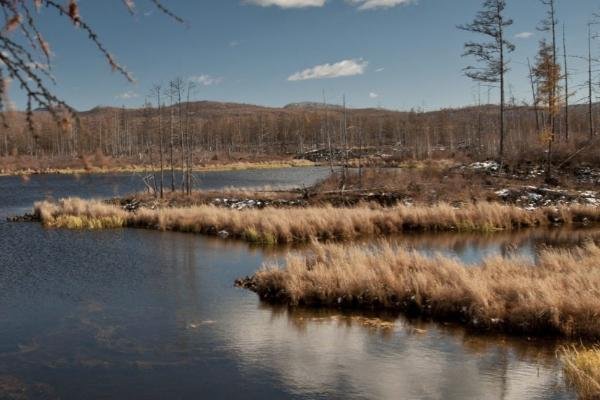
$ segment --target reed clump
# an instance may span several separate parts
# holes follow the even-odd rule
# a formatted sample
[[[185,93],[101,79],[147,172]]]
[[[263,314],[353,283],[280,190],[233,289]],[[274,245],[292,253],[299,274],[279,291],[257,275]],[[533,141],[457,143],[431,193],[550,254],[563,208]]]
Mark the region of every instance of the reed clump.
[[[585,348],[581,349],[575,346],[564,347],[561,352],[564,364],[565,377],[567,381],[576,391],[581,399],[600,399],[600,347]]]
[[[54,202],[43,201],[35,204],[34,213],[47,227],[70,228],[96,227],[100,228],[133,227],[216,235],[223,231],[227,231],[227,236],[261,243],[278,244],[316,240],[353,240],[365,237],[381,237],[406,232],[482,232],[533,227],[542,227],[560,224],[567,225],[584,221],[588,223],[600,222],[600,208],[588,206],[572,206],[561,208],[542,208],[531,210],[494,203],[483,202],[456,207],[443,203],[429,206],[397,206],[388,208],[368,206],[360,206],[349,208],[335,208],[330,206],[297,208],[273,208],[238,210],[207,205],[201,205],[183,208],[142,208],[135,212],[127,212],[117,206],[94,200],[84,200],[76,198],[69,198]],[[78,217],[81,221],[66,217]]]
[[[306,255],[288,254],[284,268],[265,266],[252,277],[238,281],[238,285],[253,290],[264,300],[284,304],[306,306],[389,310],[444,321],[456,321],[475,329],[532,335],[546,335],[571,338],[600,338],[600,248],[593,243],[571,250],[543,250],[536,265],[526,259],[494,257],[488,259],[478,266],[468,266],[455,259],[439,255],[432,257],[382,241],[371,247],[335,244],[315,244],[313,251]]]
[[[122,218],[117,216],[99,217],[94,217],[67,215],[61,215],[46,224],[47,227],[57,227],[75,230],[93,230],[122,228],[125,224],[125,220]]]

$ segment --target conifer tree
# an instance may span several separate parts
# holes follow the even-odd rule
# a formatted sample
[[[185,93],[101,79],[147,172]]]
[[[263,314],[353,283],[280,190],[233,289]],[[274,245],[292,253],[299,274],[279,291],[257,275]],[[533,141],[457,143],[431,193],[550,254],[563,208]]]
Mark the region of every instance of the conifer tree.
[[[505,17],[504,13],[506,6],[506,0],[484,0],[482,7],[472,22],[458,27],[462,30],[479,34],[485,37],[488,41],[476,42],[472,41],[465,43],[463,56],[473,56],[480,66],[469,66],[464,69],[466,75],[473,80],[490,84],[499,85],[500,93],[499,140],[499,157],[502,161],[504,156],[505,144],[505,76],[509,69],[508,64],[507,53],[514,51],[515,46],[505,38],[505,29],[513,24],[513,20]]]

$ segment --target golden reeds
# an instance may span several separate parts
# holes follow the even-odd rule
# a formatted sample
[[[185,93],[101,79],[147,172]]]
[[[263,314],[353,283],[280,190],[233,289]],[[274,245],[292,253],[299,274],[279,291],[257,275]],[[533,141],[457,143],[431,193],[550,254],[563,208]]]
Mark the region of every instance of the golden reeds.
[[[567,381],[577,392],[581,399],[600,399],[600,348],[598,346],[586,349],[581,349],[574,346],[570,346],[562,349],[562,357],[564,364],[565,377]]]
[[[532,227],[542,227],[559,224],[567,225],[579,222],[600,222],[600,207],[574,206],[559,208],[542,208],[530,211],[517,207],[485,202],[467,205],[457,208],[444,203],[428,206],[399,206],[387,208],[362,206],[350,208],[321,207],[248,209],[240,211],[208,205],[201,205],[184,208],[165,208],[151,209],[143,208],[134,213],[127,212],[116,206],[106,204],[100,201],[69,198],[55,203],[49,202],[35,203],[35,213],[46,226],[71,228],[69,221],[63,217],[72,216],[86,219],[81,228],[93,225],[91,219],[113,217],[109,227],[126,226],[216,235],[220,232],[227,231],[229,237],[245,239],[253,242],[278,243],[306,242],[312,240],[351,240],[366,237],[381,237],[410,231],[429,232],[485,232]]]
[[[92,173],[96,174],[109,173],[145,173],[160,170],[158,165],[137,164],[132,160],[93,160],[90,155],[80,159],[69,159],[55,165],[48,160],[29,160],[29,158],[10,162],[0,157],[0,176],[9,176],[33,174],[79,174]],[[306,160],[283,159],[279,160],[257,161],[215,162],[196,164],[193,168],[193,172],[208,172],[254,170],[308,167],[315,166],[316,163]]]
[[[266,266],[251,277],[237,283],[256,292],[265,300],[292,305],[386,309],[446,321],[457,321],[473,328],[519,334],[536,334],[575,338],[600,338],[600,247],[590,243],[584,247],[571,250],[543,250],[536,265],[525,259],[494,257],[488,259],[478,266],[468,266],[455,259],[439,255],[431,257],[382,241],[370,247],[334,244],[315,244],[313,251],[306,255],[289,254],[284,267]]]

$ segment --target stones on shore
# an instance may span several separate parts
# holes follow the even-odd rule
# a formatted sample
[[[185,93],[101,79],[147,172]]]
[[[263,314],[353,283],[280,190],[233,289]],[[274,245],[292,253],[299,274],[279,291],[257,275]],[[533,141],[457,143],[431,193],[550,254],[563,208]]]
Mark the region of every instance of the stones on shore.
[[[500,169],[500,165],[498,162],[494,161],[485,161],[481,162],[476,162],[471,164],[465,167],[468,169],[476,171],[483,171],[487,172],[492,173],[498,172]]]
[[[585,205],[600,206],[600,195],[594,191],[571,191],[563,189],[529,186],[525,186],[514,188],[505,188],[495,191],[495,195],[504,202],[512,204],[532,210],[541,207],[564,205],[573,205],[578,204]]]
[[[576,168],[575,173],[576,178],[581,182],[591,183],[596,184],[600,184],[600,169],[587,166]]]
[[[249,290],[255,292],[257,291],[257,286],[255,278],[250,276],[247,276],[243,278],[236,279],[234,283],[235,287],[236,287]]]
[[[140,201],[135,199],[131,199],[130,201],[122,205],[122,209],[129,212],[134,212],[138,210],[141,206],[141,202]]]
[[[216,206],[238,210],[249,209],[261,209],[267,207],[277,207],[281,208],[298,207],[303,207],[309,204],[304,200],[294,200],[278,199],[274,200],[256,199],[221,198],[215,198],[210,203]]]
[[[13,216],[7,217],[7,222],[37,222],[40,220],[39,219],[36,215],[27,213],[26,214],[18,216]]]

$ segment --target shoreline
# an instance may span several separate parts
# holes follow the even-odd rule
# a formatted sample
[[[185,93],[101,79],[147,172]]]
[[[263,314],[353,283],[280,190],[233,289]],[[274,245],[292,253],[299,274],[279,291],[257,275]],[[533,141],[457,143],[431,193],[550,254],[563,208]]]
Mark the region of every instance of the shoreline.
[[[126,173],[146,173],[150,174],[160,172],[160,167],[146,167],[138,165],[128,165],[126,166],[115,167],[67,168],[23,169],[7,172],[0,172],[0,177],[20,177],[38,175],[70,175]],[[270,169],[293,168],[314,167],[321,166],[321,164],[306,160],[279,160],[275,161],[269,161],[247,162],[244,161],[219,164],[211,164],[203,166],[195,166],[192,170],[193,173],[200,172],[215,172]],[[164,168],[165,173],[170,172],[170,168]],[[175,172],[180,172],[181,168],[175,168]]]

